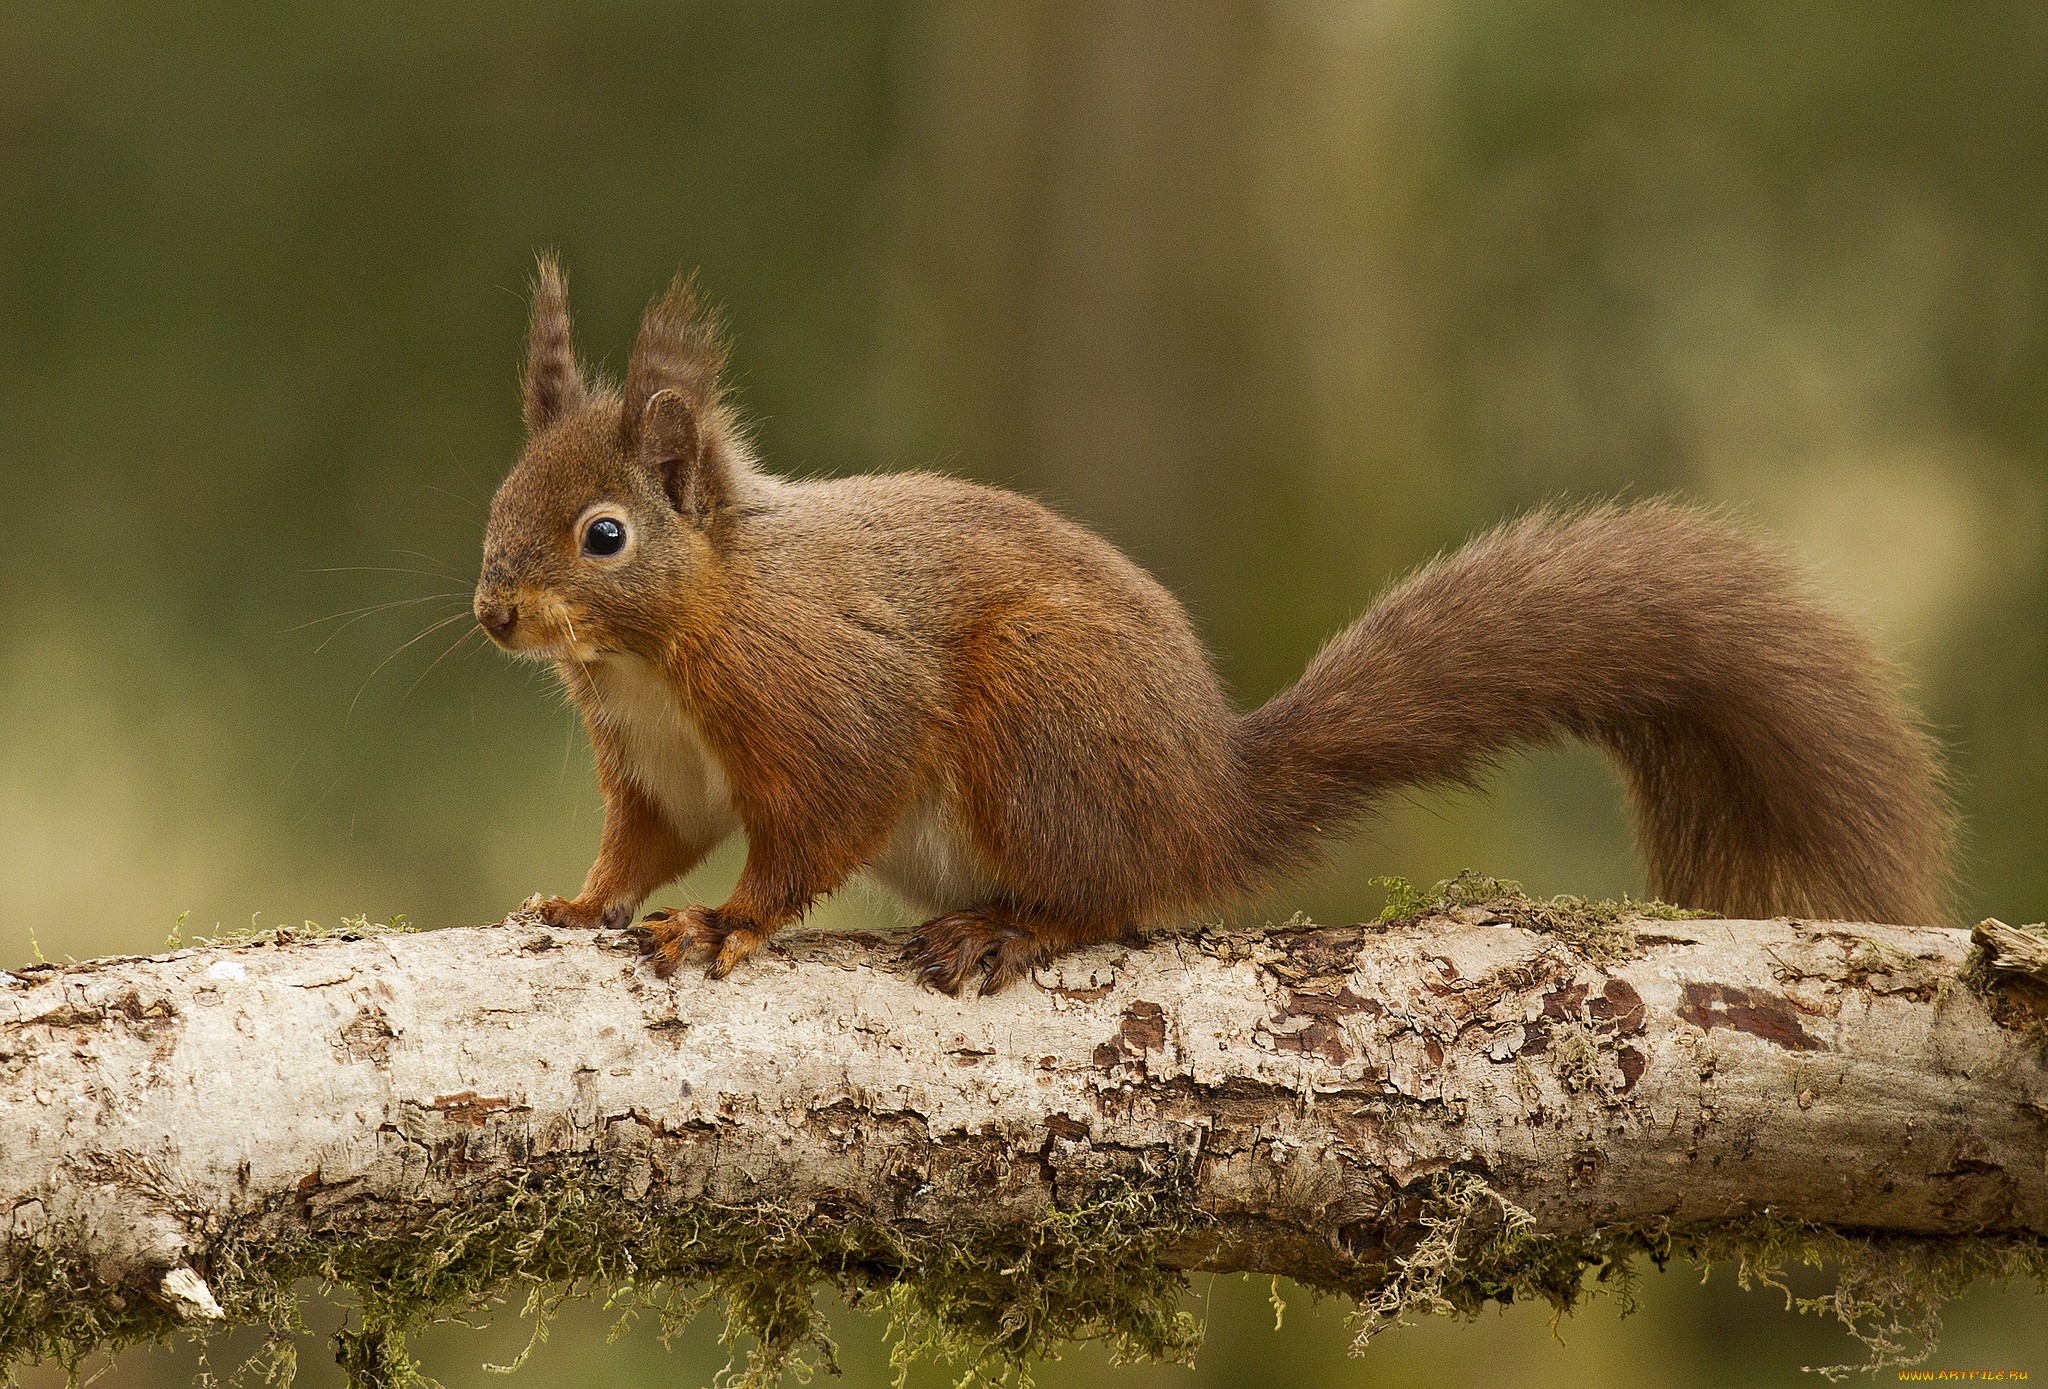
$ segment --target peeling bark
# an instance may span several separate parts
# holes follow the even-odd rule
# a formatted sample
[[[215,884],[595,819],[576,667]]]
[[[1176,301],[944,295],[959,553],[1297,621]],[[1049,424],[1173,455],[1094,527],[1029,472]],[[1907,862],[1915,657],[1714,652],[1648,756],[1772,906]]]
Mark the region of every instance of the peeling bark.
[[[33,1268],[70,1270],[72,1295],[122,1309],[141,1295],[195,1324],[219,1318],[217,1260],[232,1241],[240,1270],[266,1245],[403,1236],[431,1213],[489,1201],[523,1173],[573,1168],[652,1208],[696,1201],[817,1221],[854,1213],[880,1231],[1022,1226],[1134,1183],[1175,1191],[1195,1218],[1167,1232],[1156,1258],[1165,1268],[1273,1272],[1357,1294],[1385,1280],[1421,1237],[1422,1195],[1444,1173],[1476,1177],[1550,1236],[1709,1225],[1768,1211],[1777,1219],[1871,1234],[2048,1236],[2048,1073],[2033,1003],[1996,984],[1962,984],[1967,931],[1780,921],[1634,920],[1632,958],[1597,963],[1523,912],[1469,907],[1412,923],[1185,934],[1067,957],[996,999],[953,1000],[919,989],[895,963],[895,942],[868,935],[784,935],[730,982],[652,978],[625,933],[563,933],[516,917],[494,927],[212,947],[0,973],[0,1299]]]
[[[2016,928],[1994,918],[1987,918],[1974,929],[1972,938],[1989,952],[1989,963],[1993,969],[2030,975],[2038,979],[2048,980],[2048,936],[2037,927],[2032,929]]]

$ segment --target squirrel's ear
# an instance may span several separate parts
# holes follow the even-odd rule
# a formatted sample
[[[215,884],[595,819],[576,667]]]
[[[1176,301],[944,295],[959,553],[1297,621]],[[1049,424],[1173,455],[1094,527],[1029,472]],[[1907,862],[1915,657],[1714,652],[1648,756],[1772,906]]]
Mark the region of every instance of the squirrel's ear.
[[[696,525],[707,526],[715,513],[728,499],[727,479],[720,461],[707,446],[694,409],[676,390],[663,389],[648,400],[638,433],[638,447],[643,465],[655,474],[677,512]]]
[[[661,390],[677,393],[701,425],[714,417],[722,397],[720,378],[728,354],[716,318],[700,300],[692,278],[678,275],[645,314],[627,367],[621,416],[622,442],[630,453],[637,446],[639,432],[653,398]]]
[[[706,525],[729,498],[732,482],[727,451],[716,444],[726,424],[720,379],[727,353],[715,316],[700,302],[692,279],[678,275],[645,314],[627,369],[620,420],[621,444],[655,474],[678,512],[696,525]]]
[[[584,408],[588,397],[587,384],[573,351],[565,276],[551,253],[542,253],[537,259],[522,381],[524,417],[529,434],[537,433],[555,421]]]

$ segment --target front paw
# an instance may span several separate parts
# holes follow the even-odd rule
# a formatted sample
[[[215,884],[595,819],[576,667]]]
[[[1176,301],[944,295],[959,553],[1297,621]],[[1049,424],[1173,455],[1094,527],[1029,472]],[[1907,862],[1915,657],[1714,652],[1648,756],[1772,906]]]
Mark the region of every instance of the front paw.
[[[658,977],[668,978],[694,953],[703,950],[713,953],[706,972],[711,979],[723,979],[765,942],[766,934],[714,908],[698,905],[679,910],[667,909],[651,913],[642,920],[647,933],[640,947]]]
[[[546,924],[566,929],[611,930],[623,929],[630,921],[634,904],[616,901],[607,903],[579,898],[573,899],[535,894],[522,903],[521,910],[537,913]]]

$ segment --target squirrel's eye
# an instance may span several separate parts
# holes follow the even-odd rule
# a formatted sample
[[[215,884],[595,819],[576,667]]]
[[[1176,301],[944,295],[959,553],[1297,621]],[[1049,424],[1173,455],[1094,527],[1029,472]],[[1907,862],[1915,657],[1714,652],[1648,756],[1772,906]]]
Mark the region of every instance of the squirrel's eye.
[[[626,541],[626,528],[620,520],[608,516],[598,518],[590,522],[584,532],[582,547],[586,554],[599,557],[608,557],[616,555],[624,548]]]

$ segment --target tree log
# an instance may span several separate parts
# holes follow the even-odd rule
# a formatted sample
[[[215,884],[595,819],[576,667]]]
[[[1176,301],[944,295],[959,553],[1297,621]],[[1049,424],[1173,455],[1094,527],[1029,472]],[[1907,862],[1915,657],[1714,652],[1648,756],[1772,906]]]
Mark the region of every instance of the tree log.
[[[1003,996],[953,1000],[917,987],[881,936],[789,933],[728,982],[651,976],[628,933],[565,933],[517,916],[490,928],[269,939],[0,973],[0,1364],[251,1320],[280,1324],[279,1290],[309,1273],[353,1284],[363,1301],[364,1339],[342,1349],[363,1383],[401,1378],[404,1323],[515,1285],[711,1280],[778,1358],[803,1339],[811,1282],[891,1290],[893,1309],[976,1355],[1023,1356],[1064,1335],[1107,1331],[1142,1353],[1181,1353],[1187,1330],[1159,1305],[1188,1269],[1272,1272],[1354,1296],[1377,1314],[1535,1292],[1568,1300],[1583,1271],[1633,1254],[1785,1252],[1784,1233],[1853,1232],[1863,1248],[1932,1250],[1951,1272],[2038,1270],[2048,1219],[2048,1073],[2038,984],[1997,981],[1963,930],[1619,916],[1506,899],[1437,901],[1435,915],[1391,924],[1184,933],[1065,957]]]

